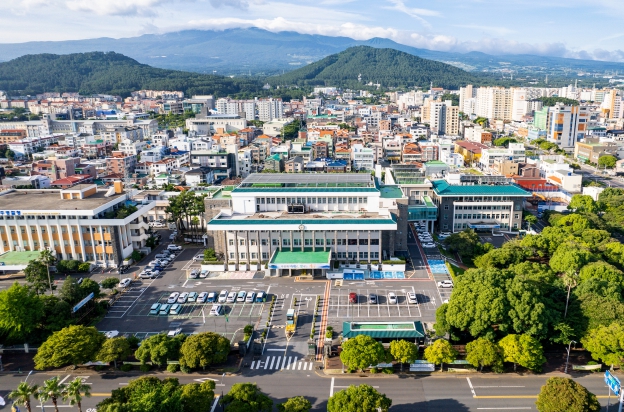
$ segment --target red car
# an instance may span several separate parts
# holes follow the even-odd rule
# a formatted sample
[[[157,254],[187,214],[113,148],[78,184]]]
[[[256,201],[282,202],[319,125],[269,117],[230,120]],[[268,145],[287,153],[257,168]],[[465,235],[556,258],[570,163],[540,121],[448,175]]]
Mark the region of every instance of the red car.
[[[349,303],[357,303],[357,294],[355,292],[351,292],[350,294],[349,292]]]

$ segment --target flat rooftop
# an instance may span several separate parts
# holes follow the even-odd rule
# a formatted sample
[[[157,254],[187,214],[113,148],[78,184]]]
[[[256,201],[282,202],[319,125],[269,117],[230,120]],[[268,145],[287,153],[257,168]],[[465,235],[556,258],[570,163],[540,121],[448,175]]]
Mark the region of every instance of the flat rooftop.
[[[515,196],[530,197],[531,194],[520,187],[512,184],[492,184],[452,185],[444,180],[437,180],[432,182],[433,188],[435,192],[438,196],[473,196],[477,195],[490,196]]]
[[[31,211],[77,210],[93,210],[121,197],[125,197],[125,193],[105,197],[106,191],[98,191],[94,194],[84,199],[61,199],[60,190],[41,190],[35,189],[25,190],[19,189],[14,191],[0,196],[0,210]]]
[[[374,187],[374,183],[370,174],[366,173],[342,173],[320,174],[268,174],[256,173],[249,176],[244,180],[238,188],[294,188],[298,187],[307,188],[363,188]]]
[[[388,185],[390,186],[382,186],[380,187],[381,197],[383,198],[394,199],[401,198],[405,197],[401,189],[397,186],[393,185]]]
[[[331,251],[314,251],[310,248],[302,250],[300,249],[293,249],[293,251],[286,250],[280,251],[276,251],[270,263],[275,264],[302,264],[306,263],[311,264],[318,264],[329,263]]]
[[[41,253],[38,251],[11,251],[0,255],[0,263],[2,263],[6,266],[27,265],[31,261],[37,259]]]

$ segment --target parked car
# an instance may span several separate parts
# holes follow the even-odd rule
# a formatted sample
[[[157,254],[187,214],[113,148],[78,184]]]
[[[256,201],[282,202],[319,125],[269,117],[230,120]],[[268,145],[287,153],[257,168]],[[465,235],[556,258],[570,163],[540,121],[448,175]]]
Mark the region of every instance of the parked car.
[[[388,303],[391,304],[397,304],[398,300],[396,294],[393,292],[389,292],[388,295]]]
[[[160,315],[168,315],[171,307],[171,305],[167,303],[168,304],[163,304],[160,309],[159,314]]]
[[[378,295],[370,293],[369,296],[368,303],[371,304],[377,304],[378,302],[377,296]]]
[[[202,261],[204,260],[204,256],[203,253],[201,254],[199,254],[193,257],[193,261]]]
[[[437,246],[433,243],[424,243],[422,246],[425,248],[434,248]]]
[[[193,291],[189,293],[187,301],[190,302],[196,302],[198,295],[198,293]]]
[[[256,293],[252,291],[247,294],[245,301],[247,303],[253,303],[255,299]]]
[[[408,292],[407,295],[407,299],[410,304],[416,304],[418,303],[416,294],[413,292]]]
[[[198,296],[196,301],[200,303],[205,303],[207,299],[208,293],[206,292],[200,292]]]
[[[221,303],[225,303],[227,300],[228,295],[228,291],[226,290],[222,290],[219,294],[218,298],[218,302]]]
[[[267,294],[263,291],[257,293],[255,300],[256,303],[260,303],[265,301],[267,297]]]
[[[150,311],[150,315],[158,315],[161,305],[160,303],[155,303],[151,306]]]
[[[121,275],[122,274],[126,273],[130,266],[128,265],[121,265],[120,267],[119,265],[118,271]]]
[[[119,331],[117,330],[112,330],[114,331],[109,331],[104,333],[105,337],[109,339],[112,338],[117,337],[119,335]]]
[[[223,310],[223,306],[221,305],[213,305],[209,313],[209,316],[219,316],[222,314]]]
[[[125,288],[129,286],[131,284],[132,280],[131,278],[125,278],[121,280],[118,285],[119,288]]]
[[[209,271],[204,269],[200,272],[199,277],[200,279],[204,279],[208,277],[209,273]]]
[[[193,279],[197,279],[199,276],[199,269],[195,268],[193,269],[192,269],[189,275],[189,278]]]
[[[453,286],[453,282],[450,280],[442,280],[444,281],[439,281],[437,282],[437,286],[440,288],[452,288]]]
[[[167,246],[168,251],[169,250],[176,251],[181,251],[183,247],[176,245],[171,244]]]
[[[217,294],[214,292],[208,292],[207,295],[206,302],[211,303],[217,302]]]
[[[176,315],[180,313],[182,308],[182,306],[178,303],[172,305],[170,310],[170,314]]]
[[[239,302],[244,302],[247,294],[245,291],[239,291],[237,297],[236,301]]]
[[[183,292],[178,296],[177,303],[182,303],[180,304],[186,303],[187,299],[188,299],[189,293],[187,292]]]
[[[167,334],[167,336],[170,337],[174,337],[182,333],[182,329],[180,328],[176,328],[178,329],[170,330]],[[172,309],[173,311],[173,308]]]
[[[167,253],[160,253],[155,255],[155,259],[161,259],[168,258],[169,254]]]
[[[349,295],[348,300],[349,298],[349,303],[353,303],[353,304],[357,303],[357,294],[354,292],[350,292]]]
[[[230,292],[227,296],[226,302],[229,303],[234,303],[236,300],[237,296],[236,292]]]
[[[139,273],[139,277],[142,279],[151,279],[153,275],[152,276],[152,271],[148,269],[146,269]]]
[[[169,240],[171,241],[175,240],[175,235],[171,234],[169,236]]]
[[[167,303],[172,304],[176,302],[180,294],[178,292],[175,292],[171,293],[167,300]]]

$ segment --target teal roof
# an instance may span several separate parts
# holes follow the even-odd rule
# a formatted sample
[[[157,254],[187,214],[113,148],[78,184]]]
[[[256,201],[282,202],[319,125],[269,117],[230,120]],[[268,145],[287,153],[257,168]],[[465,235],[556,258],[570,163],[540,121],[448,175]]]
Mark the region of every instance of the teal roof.
[[[353,338],[359,335],[366,335],[376,339],[407,339],[424,338],[425,334],[421,321],[411,321],[409,322],[343,322],[343,338]]]
[[[282,157],[281,154],[277,153],[274,154],[266,158],[266,160],[273,160],[277,161],[281,160]]]
[[[506,185],[451,185],[445,180],[436,180],[432,182],[433,188],[437,196],[472,196],[476,195],[495,196],[514,196],[531,197],[530,193],[522,189],[518,186],[510,184]]]
[[[388,185],[390,186],[384,186],[380,187],[381,197],[391,199],[402,198],[405,196],[404,195],[401,189],[397,186],[393,185]]]
[[[326,219],[318,218],[316,219],[280,219],[276,220],[262,219],[214,219],[209,222],[209,225],[237,225],[241,224],[246,225],[262,225],[266,226],[281,225],[304,224],[342,225],[347,224],[393,224],[397,223],[391,218],[385,219],[363,218],[343,219]]]

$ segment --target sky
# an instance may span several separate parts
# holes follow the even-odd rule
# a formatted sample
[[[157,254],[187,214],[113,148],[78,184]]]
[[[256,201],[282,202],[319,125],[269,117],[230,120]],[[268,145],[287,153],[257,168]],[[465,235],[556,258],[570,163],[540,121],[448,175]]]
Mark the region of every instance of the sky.
[[[411,0],[318,0],[313,2],[266,0],[0,0],[0,43],[81,39],[104,37],[119,38],[192,29],[219,30],[253,26],[275,32],[284,31],[349,37],[360,40],[378,37],[388,38],[403,44],[433,50],[462,52],[479,51],[491,54],[531,54],[624,62],[624,0],[437,0],[433,1]]]

